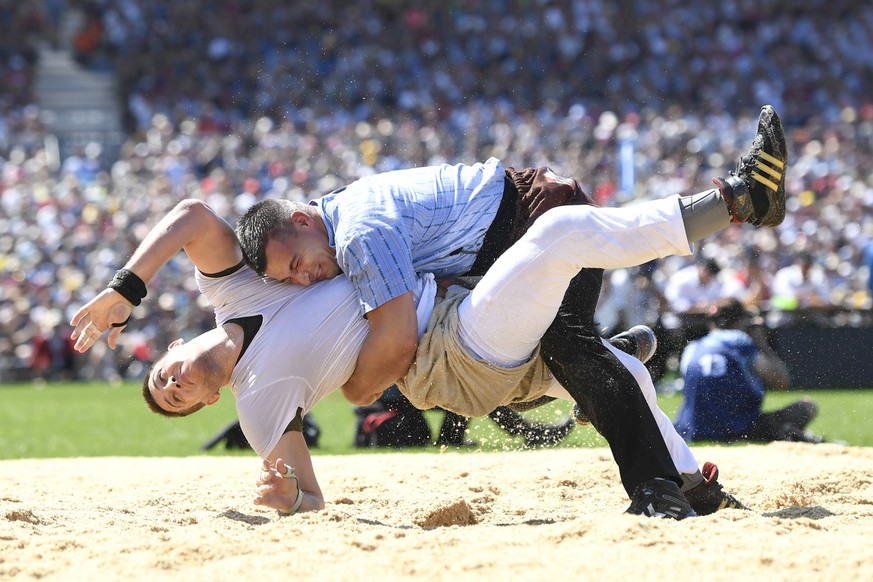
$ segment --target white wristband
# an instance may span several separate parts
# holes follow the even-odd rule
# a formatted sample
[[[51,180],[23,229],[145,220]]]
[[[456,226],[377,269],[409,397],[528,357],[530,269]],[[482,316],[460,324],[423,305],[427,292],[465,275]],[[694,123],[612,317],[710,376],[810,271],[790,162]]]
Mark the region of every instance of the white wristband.
[[[301,488],[294,468],[286,464],[285,463],[286,472],[281,476],[286,479],[292,479],[294,480],[298,490],[296,499],[290,511],[286,511],[278,510],[281,515],[288,516],[295,514],[299,509],[303,502],[304,494]]]

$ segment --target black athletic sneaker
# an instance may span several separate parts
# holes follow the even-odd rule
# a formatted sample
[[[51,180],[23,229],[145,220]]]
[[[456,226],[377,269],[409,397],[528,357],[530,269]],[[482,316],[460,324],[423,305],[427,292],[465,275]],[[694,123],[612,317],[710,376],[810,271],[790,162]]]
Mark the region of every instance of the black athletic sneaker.
[[[784,135],[780,120],[772,106],[764,105],[758,119],[757,133],[748,154],[740,159],[736,172],[732,172],[727,179],[714,178],[713,182],[718,186],[727,203],[734,222],[744,222],[759,226],[775,227],[783,221],[785,213],[785,187],[784,180],[787,169],[787,153]]]
[[[750,510],[743,504],[731,494],[725,492],[721,484],[717,482],[718,474],[718,468],[714,463],[705,462],[701,471],[703,479],[700,483],[684,492],[686,498],[693,509],[699,515],[708,515],[723,509],[731,509]]]
[[[624,352],[635,357],[644,363],[648,362],[653,356],[657,349],[657,339],[653,330],[649,327],[645,325],[637,325],[625,331],[611,337],[608,341],[614,346]]]
[[[697,515],[680,490],[678,485],[669,479],[657,478],[638,485],[632,496],[630,505],[626,511],[626,513],[656,517],[672,518],[678,520]]]

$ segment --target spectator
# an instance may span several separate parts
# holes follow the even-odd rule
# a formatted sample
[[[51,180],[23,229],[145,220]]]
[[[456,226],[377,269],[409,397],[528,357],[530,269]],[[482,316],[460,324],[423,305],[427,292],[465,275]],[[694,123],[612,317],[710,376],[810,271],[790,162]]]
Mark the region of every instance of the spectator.
[[[664,286],[663,294],[666,304],[666,308],[656,329],[659,337],[659,353],[655,362],[665,360],[666,372],[675,372],[678,367],[678,357],[686,343],[703,335],[706,330],[705,313],[714,302],[723,297],[739,297],[743,291],[741,286],[731,272],[723,269],[715,258],[699,256],[696,261],[671,275]]]
[[[767,442],[776,440],[822,442],[805,429],[818,413],[818,406],[810,399],[805,397],[784,408],[769,412],[761,411],[766,390],[786,390],[790,388],[790,378],[786,365],[768,345],[759,317],[745,308],[739,300],[731,298],[717,302],[711,312],[711,331],[704,337],[690,343],[683,352],[680,367],[684,381],[683,402],[675,421],[676,430],[689,442],[702,440],[724,442],[743,440]]]
[[[638,324],[654,327],[666,305],[661,293],[652,282],[651,277],[656,267],[656,261],[634,268],[612,270],[605,279],[597,310],[598,322],[605,328],[603,335],[607,337]]]
[[[873,298],[873,239],[864,247],[863,256],[864,265],[867,270],[867,276],[868,286],[867,290],[869,295]]]
[[[771,271],[762,264],[759,255],[754,252],[748,252],[746,256],[745,268],[736,273],[736,279],[742,287],[740,298],[741,303],[750,310],[761,310],[769,308],[772,295],[773,277]]]
[[[27,378],[40,313],[59,310],[68,320],[67,305],[103,286],[143,234],[127,227],[167,210],[183,197],[199,197],[230,219],[262,197],[311,198],[369,173],[457,159],[482,159],[492,154],[528,165],[550,164],[561,173],[585,178],[584,188],[607,206],[688,190],[741,154],[759,104],[772,100],[778,106],[789,137],[788,214],[779,229],[755,232],[753,248],[743,248],[732,228],[707,241],[705,256],[717,259],[727,272],[746,273],[752,251],[768,275],[793,262],[799,248],[813,256],[826,303],[831,308],[866,309],[860,324],[869,321],[872,302],[863,252],[873,230],[873,5],[845,0],[726,4],[626,3],[622,10],[601,0],[494,3],[447,3],[421,10],[400,3],[327,1],[290,8],[277,0],[245,4],[219,0],[204,13],[195,0],[77,0],[73,2],[6,2],[0,11],[0,228],[0,378]],[[96,168],[86,149],[71,159],[54,162],[33,87],[40,44],[54,40],[60,10],[85,9],[104,29],[91,63],[114,63],[132,131],[117,158]],[[171,337],[195,336],[212,321],[186,278],[167,275],[158,280],[145,301],[156,303],[137,321],[142,345],[165,346]],[[656,292],[689,261],[659,261],[643,279],[631,275],[615,285],[643,282]],[[116,370],[108,362],[134,356],[125,356],[92,362],[77,358],[87,373],[126,377],[141,366]],[[628,158],[619,154],[619,141],[632,145]],[[608,45],[598,59],[578,57]],[[182,257],[175,262],[176,273],[191,269]],[[614,316],[637,317],[647,305]],[[109,241],[113,252],[95,250],[99,241]],[[542,42],[544,29],[556,42]],[[632,187],[617,178],[630,175]]]
[[[773,301],[775,306],[783,310],[790,310],[816,308],[824,307],[829,305],[827,289],[823,271],[815,266],[813,257],[807,253],[798,256],[795,262],[778,270],[774,276],[773,287]]]
[[[671,311],[676,314],[697,313],[704,313],[713,302],[723,297],[740,295],[741,290],[735,279],[722,273],[722,269],[715,258],[698,259],[696,264],[688,266],[680,270],[670,278],[664,290],[664,296]]]

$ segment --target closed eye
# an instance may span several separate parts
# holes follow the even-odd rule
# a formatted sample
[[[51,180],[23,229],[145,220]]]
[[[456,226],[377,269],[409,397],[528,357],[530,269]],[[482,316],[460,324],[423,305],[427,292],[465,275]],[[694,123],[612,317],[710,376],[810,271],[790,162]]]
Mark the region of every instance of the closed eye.
[[[295,278],[299,264],[299,260],[295,258],[289,263],[289,271],[287,275],[283,280],[284,282],[293,284],[295,282]]]

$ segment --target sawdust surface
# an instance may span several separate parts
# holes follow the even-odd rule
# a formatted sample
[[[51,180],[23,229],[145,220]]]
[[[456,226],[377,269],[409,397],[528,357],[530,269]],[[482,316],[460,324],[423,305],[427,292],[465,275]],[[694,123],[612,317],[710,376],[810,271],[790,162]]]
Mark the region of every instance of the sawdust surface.
[[[623,514],[628,502],[607,449],[563,449],[482,453],[395,453],[313,457],[328,506],[324,511],[284,517],[252,503],[260,462],[255,457],[105,458],[0,461],[0,580],[253,580],[264,578],[315,580],[541,580],[568,577],[615,580],[705,579],[712,580],[873,580],[873,448],[785,443],[757,446],[695,448],[698,459],[717,462],[724,486],[754,510],[729,510],[680,522]]]

